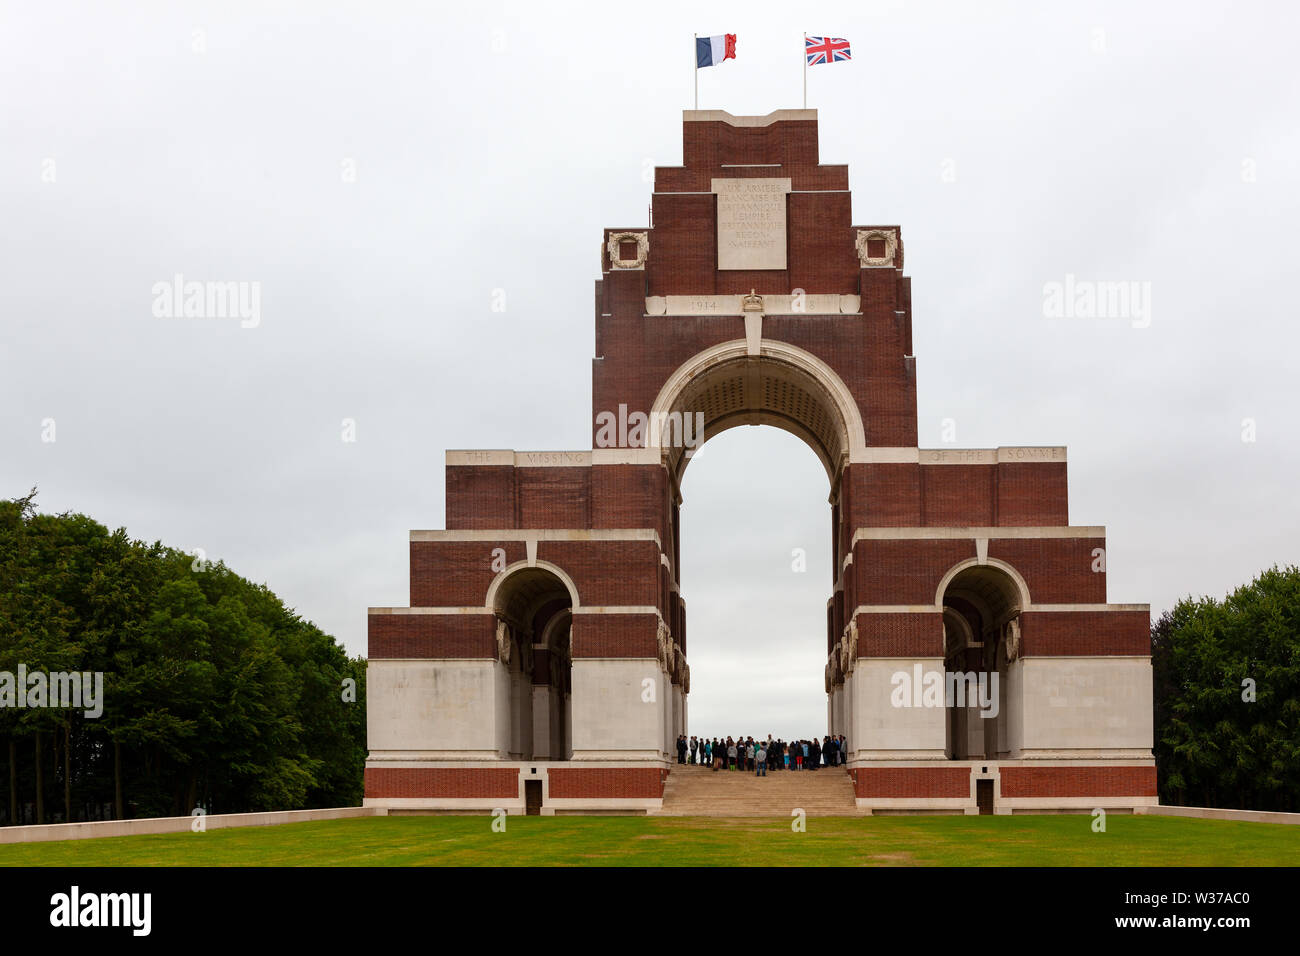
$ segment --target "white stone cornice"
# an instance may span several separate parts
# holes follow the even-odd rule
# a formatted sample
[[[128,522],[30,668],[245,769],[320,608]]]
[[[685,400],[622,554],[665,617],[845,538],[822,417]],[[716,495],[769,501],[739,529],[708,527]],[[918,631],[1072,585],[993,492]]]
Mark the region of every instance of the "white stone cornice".
[[[737,116],[723,110],[683,110],[683,122],[722,122],[734,127],[765,127],[781,121],[817,121],[817,109],[780,109],[764,115],[749,116],[745,115]]]
[[[574,615],[601,614],[634,614],[655,615],[659,618],[659,609],[654,606],[586,606],[573,609]]]
[[[592,464],[592,451],[573,451],[517,451],[505,449],[501,450],[447,450],[445,462],[446,466],[502,466],[525,467],[586,467]]]
[[[855,530],[850,547],[863,540],[922,540],[931,539],[962,540],[974,540],[979,538],[1002,539],[1105,538],[1105,526],[1008,526],[996,527],[982,526],[978,527],[887,527],[859,528]]]
[[[1025,609],[1025,613],[1044,612],[1143,612],[1150,613],[1150,604],[1109,604],[1105,603],[1093,604],[1035,604]]]
[[[762,293],[762,312],[766,315],[796,316],[801,315],[861,315],[860,295],[808,293],[798,296],[786,294],[770,294]],[[744,295],[727,295],[704,294],[700,295],[675,295],[646,297],[644,313],[648,316],[681,316],[696,317],[712,315],[734,317],[744,315]]]
[[[592,465],[659,465],[661,461],[660,450],[655,448],[631,447],[615,447],[613,448],[597,448],[590,451]]]
[[[942,608],[934,605],[878,605],[872,606],[860,605],[854,609],[851,618],[861,614],[892,614],[941,613]]]
[[[475,615],[480,614],[493,615],[496,611],[491,607],[463,606],[456,607],[369,607],[367,613],[371,615]]]
[[[509,541],[616,541],[637,540],[652,541],[663,551],[658,532],[653,529],[641,528],[637,529],[519,529],[413,530],[409,532],[409,541],[414,542],[486,542]]]
[[[514,466],[514,451],[509,449],[457,450],[448,449],[445,453],[445,465],[450,466]]]
[[[883,447],[873,446],[859,449],[850,455],[849,464],[916,464],[919,460],[919,449],[910,447]]]

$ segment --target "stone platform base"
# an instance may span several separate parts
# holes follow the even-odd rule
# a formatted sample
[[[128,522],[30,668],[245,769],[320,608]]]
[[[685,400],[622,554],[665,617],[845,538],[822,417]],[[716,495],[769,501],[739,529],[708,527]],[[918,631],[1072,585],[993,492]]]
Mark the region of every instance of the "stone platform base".
[[[748,791],[721,794],[718,808],[711,806],[712,786],[720,781],[710,772],[660,761],[419,761],[381,760],[367,763],[364,807],[388,809],[391,813],[505,813],[578,814],[714,813],[723,811],[728,800],[748,800]],[[1090,812],[1096,808],[1121,812],[1158,805],[1154,760],[1128,757],[1121,759],[1067,759],[850,761],[841,801],[839,793],[819,795],[841,803],[846,814],[948,813],[979,814]],[[770,777],[791,783],[807,772],[775,771]],[[800,795],[805,803],[815,797],[796,790],[781,805]],[[760,803],[777,784],[766,785]],[[844,769],[829,771],[842,781]]]
[[[1154,759],[1148,758],[1097,760],[1075,759],[1034,759],[887,761],[851,761],[849,767],[858,809],[877,813],[990,813],[999,814],[1028,813],[1089,812],[1098,808],[1116,812],[1158,804]]]
[[[502,809],[508,814],[524,814],[531,808],[542,815],[577,813],[608,813],[641,814],[660,808],[669,764],[655,761],[404,761],[369,761],[365,770],[365,807],[387,808],[392,813],[471,811],[485,814]]]

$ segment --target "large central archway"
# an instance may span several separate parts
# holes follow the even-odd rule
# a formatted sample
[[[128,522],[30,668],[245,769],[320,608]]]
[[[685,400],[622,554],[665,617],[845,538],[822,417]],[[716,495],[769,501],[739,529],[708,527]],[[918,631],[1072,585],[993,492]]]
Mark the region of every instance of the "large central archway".
[[[687,734],[705,736],[744,734],[782,739],[819,739],[828,732],[824,668],[825,608],[834,561],[824,546],[833,514],[826,503],[827,480],[816,456],[789,431],[763,426],[725,431],[711,438],[683,476],[680,543],[683,594],[689,599],[691,677]]]
[[[678,487],[694,448],[715,435],[738,425],[769,424],[795,434],[812,448],[827,471],[833,495],[843,468],[853,455],[865,450],[865,434],[859,409],[848,388],[828,365],[807,351],[783,342],[736,340],[705,349],[680,366],[664,383],[651,409],[648,447],[657,450]],[[703,421],[702,435],[686,422]]]
[[[671,479],[674,536],[680,539],[683,478],[695,452],[719,434],[742,425],[769,425],[796,436],[813,451],[825,471],[828,487],[830,540],[824,553],[839,555],[838,531],[840,483],[846,465],[865,448],[865,434],[858,404],[839,376],[812,353],[781,341],[756,341],[752,336],[705,349],[683,364],[666,380],[651,409],[647,447],[656,452]],[[844,733],[844,709],[833,703],[835,684],[843,681],[842,670],[825,664],[824,655],[833,655],[836,644],[835,592],[843,586],[834,560],[830,569],[830,596],[826,601],[826,640],[817,668],[827,696],[826,722],[819,735]],[[678,583],[687,590],[680,554],[677,561]]]

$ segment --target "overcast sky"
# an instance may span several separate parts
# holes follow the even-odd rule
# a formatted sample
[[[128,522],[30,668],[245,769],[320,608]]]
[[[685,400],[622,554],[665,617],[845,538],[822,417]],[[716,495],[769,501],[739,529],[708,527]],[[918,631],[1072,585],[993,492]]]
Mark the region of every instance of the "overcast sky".
[[[913,291],[922,447],[1069,446],[1070,522],[1108,527],[1110,601],[1151,603],[1154,616],[1185,594],[1221,595],[1271,564],[1300,561],[1296,271],[1300,110],[1296,6],[1283,4],[824,3],[815,16],[793,4],[594,4],[565,13],[553,4],[242,3],[70,4],[0,3],[0,494],[11,498],[38,484],[44,511],[78,510],[140,538],[204,552],[274,591],[357,653],[364,653],[366,607],[408,604],[407,531],[443,527],[445,448],[581,449],[589,446],[592,298],[601,228],[645,223],[651,166],[681,163],[681,110],[692,105],[691,34],[737,33],[738,59],[699,73],[700,106],[750,115],[801,106],[801,33],[848,37],[854,61],[810,70],[808,105],[819,110],[822,162],[849,165],[856,224],[901,223]],[[824,733],[824,609],[830,581],[826,476],[812,452],[791,436],[767,427],[733,429],[710,442],[686,472],[682,588],[691,613],[692,729],[702,733]],[[260,283],[260,320],[158,318],[155,287],[175,277]],[[1150,283],[1150,318],[1047,318],[1043,286],[1066,278]],[[791,549],[807,549],[808,572],[791,571]]]

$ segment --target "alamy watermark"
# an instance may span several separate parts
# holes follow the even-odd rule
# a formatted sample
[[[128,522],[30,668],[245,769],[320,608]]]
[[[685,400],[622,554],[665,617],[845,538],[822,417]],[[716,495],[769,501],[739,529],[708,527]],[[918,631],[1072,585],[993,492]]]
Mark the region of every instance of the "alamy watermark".
[[[103,712],[103,672],[56,672],[28,671],[25,664],[18,664],[17,673],[0,670],[0,708],[43,708],[82,709],[85,717],[92,719],[99,718]]]
[[[148,892],[85,892],[77,885],[72,885],[67,893],[54,893],[50,899],[51,910],[49,918],[50,926],[58,928],[97,927],[113,927],[130,928],[134,937],[148,936],[151,931],[152,894]]]
[[[178,272],[171,281],[157,281],[150,290],[153,296],[152,313],[157,318],[238,319],[242,328],[256,328],[261,322],[261,283],[257,281],[188,281]]]
[[[1043,285],[1043,313],[1045,318],[1088,319],[1129,319],[1133,328],[1147,328],[1151,323],[1151,281],[1077,279],[1073,274],[1067,274],[1063,281],[1048,281]]]
[[[996,671],[988,672],[925,670],[922,664],[916,663],[911,671],[897,671],[891,675],[890,683],[893,687],[890,698],[891,705],[896,708],[909,707],[980,707],[980,718],[996,718],[999,712],[999,675]]]
[[[627,404],[620,404],[617,411],[601,411],[595,417],[596,433],[593,445],[598,448],[678,447],[687,449],[686,456],[690,457],[704,441],[705,419],[703,412],[629,412]]]

